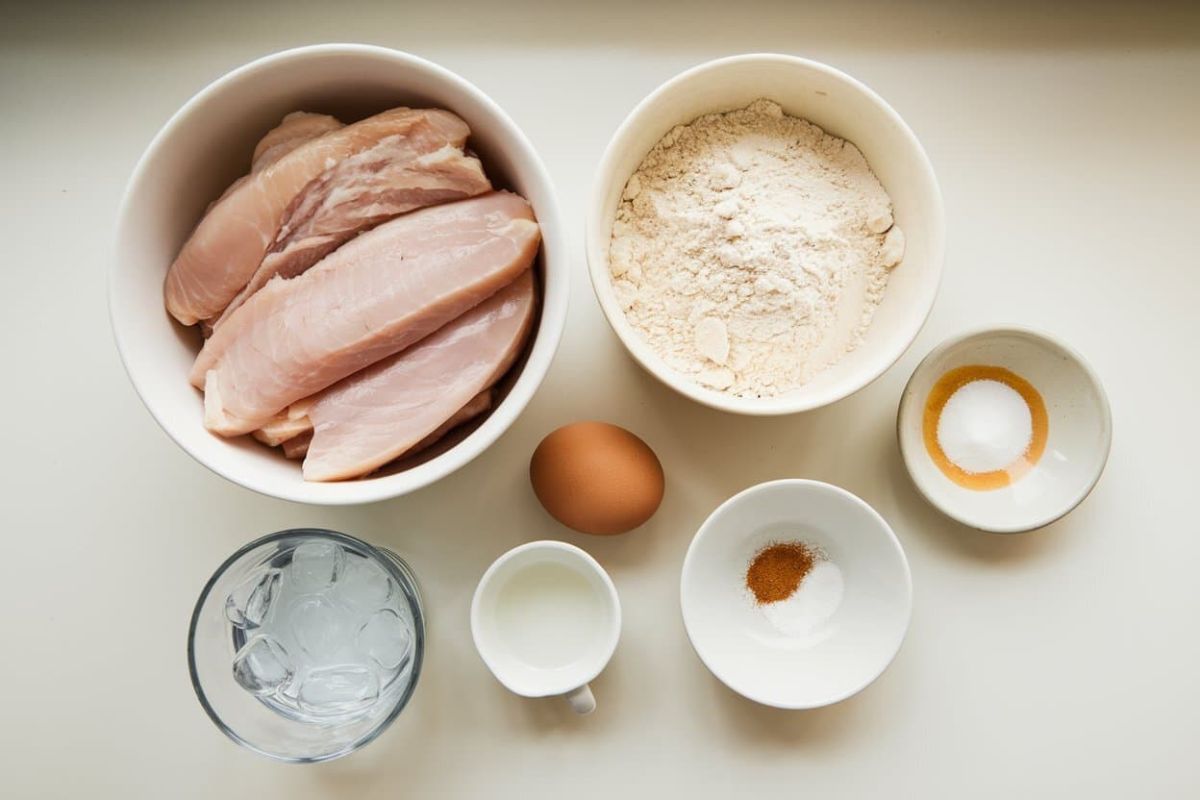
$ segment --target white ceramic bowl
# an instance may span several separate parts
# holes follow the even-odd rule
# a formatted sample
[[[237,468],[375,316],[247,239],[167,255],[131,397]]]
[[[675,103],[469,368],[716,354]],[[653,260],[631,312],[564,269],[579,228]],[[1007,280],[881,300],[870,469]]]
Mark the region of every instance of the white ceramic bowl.
[[[325,44],[272,54],[239,68],[212,83],[187,102],[156,135],[132,173],[118,217],[115,260],[110,279],[110,310],[117,343],[128,374],[143,402],[162,428],[187,452],[215,472],[250,489],[282,499],[328,505],[371,502],[405,494],[455,471],[490,446],[524,409],[550,365],[564,325],[568,301],[569,256],[551,178],[527,138],[503,110],[468,81],[426,60],[386,48],[349,44]],[[174,323],[163,308],[162,281],[178,250],[209,202],[246,168],[254,143],[286,113],[298,109],[329,112],[349,121],[399,105],[438,106],[457,112],[473,129],[469,146],[479,154],[494,184],[522,193],[531,203],[542,228],[543,242],[538,267],[543,283],[542,313],[523,367],[494,411],[462,441],[426,462],[402,472],[340,483],[304,482],[298,465],[246,437],[229,440],[211,434],[202,425],[202,398],[185,377],[199,345],[195,333]]]
[[[565,696],[575,711],[584,714],[593,712],[597,703],[588,684],[597,678],[615,652],[621,629],[621,607],[615,585],[603,567],[585,551],[564,541],[544,540],[523,544],[501,555],[485,572],[475,589],[470,612],[471,632],[478,654],[497,679],[513,693],[527,697]],[[564,568],[579,577],[583,589],[562,582],[536,570],[549,564]],[[547,619],[538,611],[529,612],[545,603],[554,608],[553,619]],[[523,598],[531,606],[514,605],[514,597]]]
[[[693,539],[684,561],[681,584],[681,606],[687,634],[700,659],[726,686],[754,701],[779,708],[804,709],[829,705],[854,695],[874,681],[893,660],[907,632],[911,611],[911,575],[902,547],[886,521],[861,499],[843,489],[821,482],[794,479],[769,482],[749,488],[725,502],[710,515]],[[746,569],[756,552],[770,543],[798,539],[821,549],[841,571],[844,584],[842,601],[828,621],[803,639],[780,633],[753,602],[745,586]]]
[[[1015,533],[1041,528],[1067,514],[1086,498],[1102,474],[1112,440],[1111,411],[1099,377],[1077,352],[1048,334],[1017,326],[971,331],[940,344],[917,366],[902,396],[897,417],[897,432],[904,463],[918,489],[936,507],[959,522],[988,532]],[[1048,438],[1044,454],[1032,470],[1004,488],[985,491],[964,488],[944,475],[929,455],[923,439],[923,412],[931,388],[947,370],[968,365],[1002,366],[1030,382],[1043,397],[1048,417]]]
[[[587,255],[593,287],[609,324],[637,362],[660,380],[683,395],[715,408],[743,414],[771,415],[792,413],[818,408],[848,396],[877,378],[902,355],[917,335],[933,305],[942,272],[944,245],[944,211],[940,192],[930,161],[911,129],[881,97],[856,79],[822,63],[785,55],[759,54],[730,57],[702,64],[675,77],[650,94],[627,117],[612,138],[598,168],[587,217]],[[626,320],[610,279],[608,249],[615,212],[627,181],[649,151],[670,129],[707,113],[737,109],[763,97],[779,102],[788,114],[801,117],[858,146],[893,201],[895,219],[907,238],[906,255],[891,275],[886,294],[861,345],[800,389],[772,398],[740,398],[709,389],[668,367]]]

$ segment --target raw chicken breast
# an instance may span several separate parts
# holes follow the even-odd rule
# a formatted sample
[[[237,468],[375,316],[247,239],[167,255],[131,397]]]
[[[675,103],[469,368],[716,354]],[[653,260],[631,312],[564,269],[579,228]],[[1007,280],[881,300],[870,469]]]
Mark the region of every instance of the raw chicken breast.
[[[515,360],[531,328],[535,305],[534,278],[528,271],[510,285],[416,345],[331,388],[315,401],[308,414],[315,428],[302,469],[306,480],[331,481],[362,476],[397,458],[438,429],[473,397],[500,377]]]
[[[284,116],[279,125],[269,131],[256,145],[252,158],[252,173],[258,172],[274,163],[301,145],[318,137],[342,128],[345,125],[333,116],[301,111],[295,111]]]
[[[216,199],[207,206],[205,211],[206,215],[218,204],[250,179],[251,175],[274,163],[297,147],[306,142],[344,126],[341,122],[332,116],[303,112],[292,112],[284,117],[280,124],[269,131],[257,144],[252,158],[251,173],[239,177]],[[206,325],[205,336],[211,334],[211,326]]]
[[[273,447],[301,435],[311,431],[312,426],[307,416],[308,411],[312,404],[314,398],[306,398],[290,405],[257,430],[253,431],[253,438],[263,443]]]
[[[466,155],[458,145],[448,144],[433,150],[444,139],[442,131],[431,125],[416,125],[407,135],[387,137],[372,148],[344,159],[310,183],[294,201],[269,252],[248,282],[214,323],[220,325],[248,297],[277,275],[287,278],[296,277],[356,234],[390,218],[423,207],[470,197],[492,190],[479,159]]]
[[[481,415],[492,408],[494,391],[489,388],[479,393],[438,428],[400,456],[402,459],[414,456],[434,445],[452,430]],[[313,437],[310,424],[309,430],[282,443],[282,449],[285,456],[290,459],[302,459],[306,454]]]
[[[255,173],[270,166],[303,144],[347,125],[332,116],[305,112],[291,112],[281,122],[265,134],[255,147],[250,166],[250,172],[235,181],[203,210],[205,215],[224,199],[230,196]],[[212,335],[212,325],[204,319],[201,324],[205,339]]]
[[[313,426],[308,414],[314,402],[323,395],[318,394],[293,403],[276,415],[260,428],[252,432],[253,438],[271,447],[283,445],[301,437],[306,439],[304,446],[305,451]],[[471,401],[457,414],[448,421],[444,430],[436,431],[438,439],[448,430],[472,417],[482,413],[490,408],[490,388]],[[356,379],[361,372],[343,380],[340,385]],[[484,394],[488,395],[486,402],[480,399]],[[432,440],[426,444],[433,444]]]
[[[440,132],[440,137],[422,137],[433,152],[449,144],[461,146],[470,132],[464,121],[447,111],[399,108],[388,111],[307,141],[248,177],[225,196],[203,217],[171,266],[164,285],[164,297],[168,311],[181,323],[189,325],[218,315],[252,277],[276,237],[289,206],[308,183],[345,158],[372,147],[384,139],[429,126]]]
[[[304,458],[312,439],[312,429],[298,436],[287,440],[282,443],[281,448],[285,457],[294,460],[299,460]]]
[[[477,394],[436,429],[402,454],[399,458],[406,458],[414,456],[436,444],[454,429],[484,414],[492,408],[494,397],[494,391],[490,387]],[[511,360],[502,373],[511,365]]]
[[[541,236],[528,203],[517,195],[501,192],[417,211],[387,222],[343,245],[303,275],[290,280],[274,280],[247,300],[205,343],[190,373],[193,384],[205,389],[205,425],[212,431],[229,436],[254,431],[293,402],[306,398],[365,367],[404,349],[471,309],[531,267]]]

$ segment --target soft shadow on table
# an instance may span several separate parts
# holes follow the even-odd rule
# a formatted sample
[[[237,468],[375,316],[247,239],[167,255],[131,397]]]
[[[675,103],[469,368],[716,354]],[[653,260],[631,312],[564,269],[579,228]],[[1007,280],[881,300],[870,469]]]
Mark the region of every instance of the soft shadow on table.
[[[657,54],[707,43],[729,52],[791,51],[815,30],[823,48],[870,40],[877,49],[931,49],[968,46],[981,49],[1047,47],[1097,48],[1109,44],[1194,42],[1195,3],[1155,2],[1155,13],[1138,13],[1134,5],[1106,0],[1089,3],[1086,16],[1073,13],[1072,4],[1047,4],[1033,0],[996,3],[979,0],[916,0],[897,5],[889,0],[870,0],[849,11],[834,3],[810,3],[798,14],[794,0],[766,0],[748,5],[712,0],[662,5],[665,10],[650,14],[639,0],[612,0],[603,4],[573,4],[569,14],[554,0],[515,0],[502,4],[484,4],[454,18],[454,25],[447,25],[445,11],[380,0],[350,3],[353,13],[334,13],[324,4],[264,0],[245,11],[243,25],[228,26],[224,16],[142,0],[118,0],[108,3],[20,3],[19,23],[0,29],[0,41],[26,42],[54,35],[57,39],[104,37],[134,46],[170,53],[193,48],[210,37],[225,42],[259,42],[268,29],[277,44],[364,40],[424,49],[482,43],[489,48],[501,41],[515,47],[552,42],[560,46],[611,43],[623,49],[651,49]],[[331,14],[316,34],[313,20],[323,12]],[[176,24],[165,24],[163,15],[176,20]]]
[[[631,532],[615,536],[595,536],[576,532],[559,524],[547,525],[546,534],[548,538],[560,539],[571,543],[590,553],[615,579],[630,570],[636,570],[645,565],[656,562],[654,553],[667,544],[667,540],[674,535],[670,528],[659,519],[653,518],[647,523]]]
[[[324,786],[332,793],[336,790],[339,795],[345,793],[359,797],[367,788],[379,783],[381,776],[387,774],[390,762],[395,761],[395,755],[376,743],[374,747],[370,746],[349,756],[327,763],[315,765],[311,771],[314,781]]]
[[[712,693],[719,716],[712,721],[727,728],[739,738],[752,742],[758,747],[803,748],[832,748],[844,746],[847,739],[867,735],[867,729],[878,723],[879,715],[871,713],[872,700],[868,693],[860,694],[836,704],[817,709],[801,710],[780,709],[762,705],[736,694],[714,677],[709,676],[708,689]]]
[[[1043,558],[1066,547],[1085,532],[1086,518],[1068,516],[1039,530],[1016,534],[998,534],[977,530],[947,517],[920,495],[908,474],[898,447],[893,444],[887,457],[894,502],[903,508],[904,533],[911,532],[923,537],[940,550],[957,557],[971,560],[1000,563],[1013,563],[1030,559]]]
[[[690,472],[693,480],[703,482],[704,492],[721,491],[723,496],[765,480],[792,475],[797,472],[797,459],[803,462],[806,449],[802,443],[818,432],[825,417],[825,410],[780,417],[757,417],[734,414],[709,408],[677,393],[629,361],[629,366],[639,395],[645,399],[641,409],[642,426],[653,433],[650,443],[664,458],[664,469],[668,474],[668,487],[677,486],[681,473]]]
[[[525,698],[509,694],[506,705],[509,715],[507,723],[514,732],[531,733],[540,737],[552,736],[566,732],[582,738],[591,738],[620,727],[623,715],[629,711],[620,707],[619,698],[629,692],[625,679],[632,672],[626,668],[629,654],[618,645],[616,652],[601,674],[588,683],[596,700],[596,710],[588,715],[580,715],[574,712],[564,697]],[[497,691],[504,691],[497,685]]]
[[[620,713],[617,703],[618,693],[611,688],[612,681],[605,678],[607,671],[590,684],[597,700],[597,710],[589,715],[580,715],[572,711],[566,699],[562,697],[532,698],[514,698],[518,713],[514,715],[513,726],[515,730],[533,733],[542,738],[568,732],[572,735],[587,737],[595,736],[607,729],[617,726]]]

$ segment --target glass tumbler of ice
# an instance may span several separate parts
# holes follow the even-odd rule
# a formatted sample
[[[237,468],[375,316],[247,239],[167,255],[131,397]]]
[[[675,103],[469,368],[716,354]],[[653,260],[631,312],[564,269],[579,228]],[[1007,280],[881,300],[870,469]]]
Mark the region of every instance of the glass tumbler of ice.
[[[410,698],[419,676],[424,646],[424,621],[417,583],[409,567],[398,556],[347,535],[322,529],[294,529],[271,534],[246,545],[224,562],[204,587],[191,618],[188,643],[189,670],[198,699],[215,724],[233,740],[257,752],[288,762],[318,762],[344,756],[371,741],[393,721]]]

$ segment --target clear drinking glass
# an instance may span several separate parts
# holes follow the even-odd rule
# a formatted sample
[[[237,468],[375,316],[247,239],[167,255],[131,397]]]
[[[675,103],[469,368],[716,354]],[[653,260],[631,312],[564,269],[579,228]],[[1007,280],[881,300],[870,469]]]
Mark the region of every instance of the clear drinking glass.
[[[323,529],[293,529],[267,535],[244,546],[223,563],[205,585],[191,618],[188,641],[189,671],[199,701],[218,728],[236,742],[262,754],[288,762],[310,763],[341,757],[369,743],[391,723],[410,699],[419,676],[424,650],[424,616],[416,579],[408,566],[394,554],[347,535]]]

